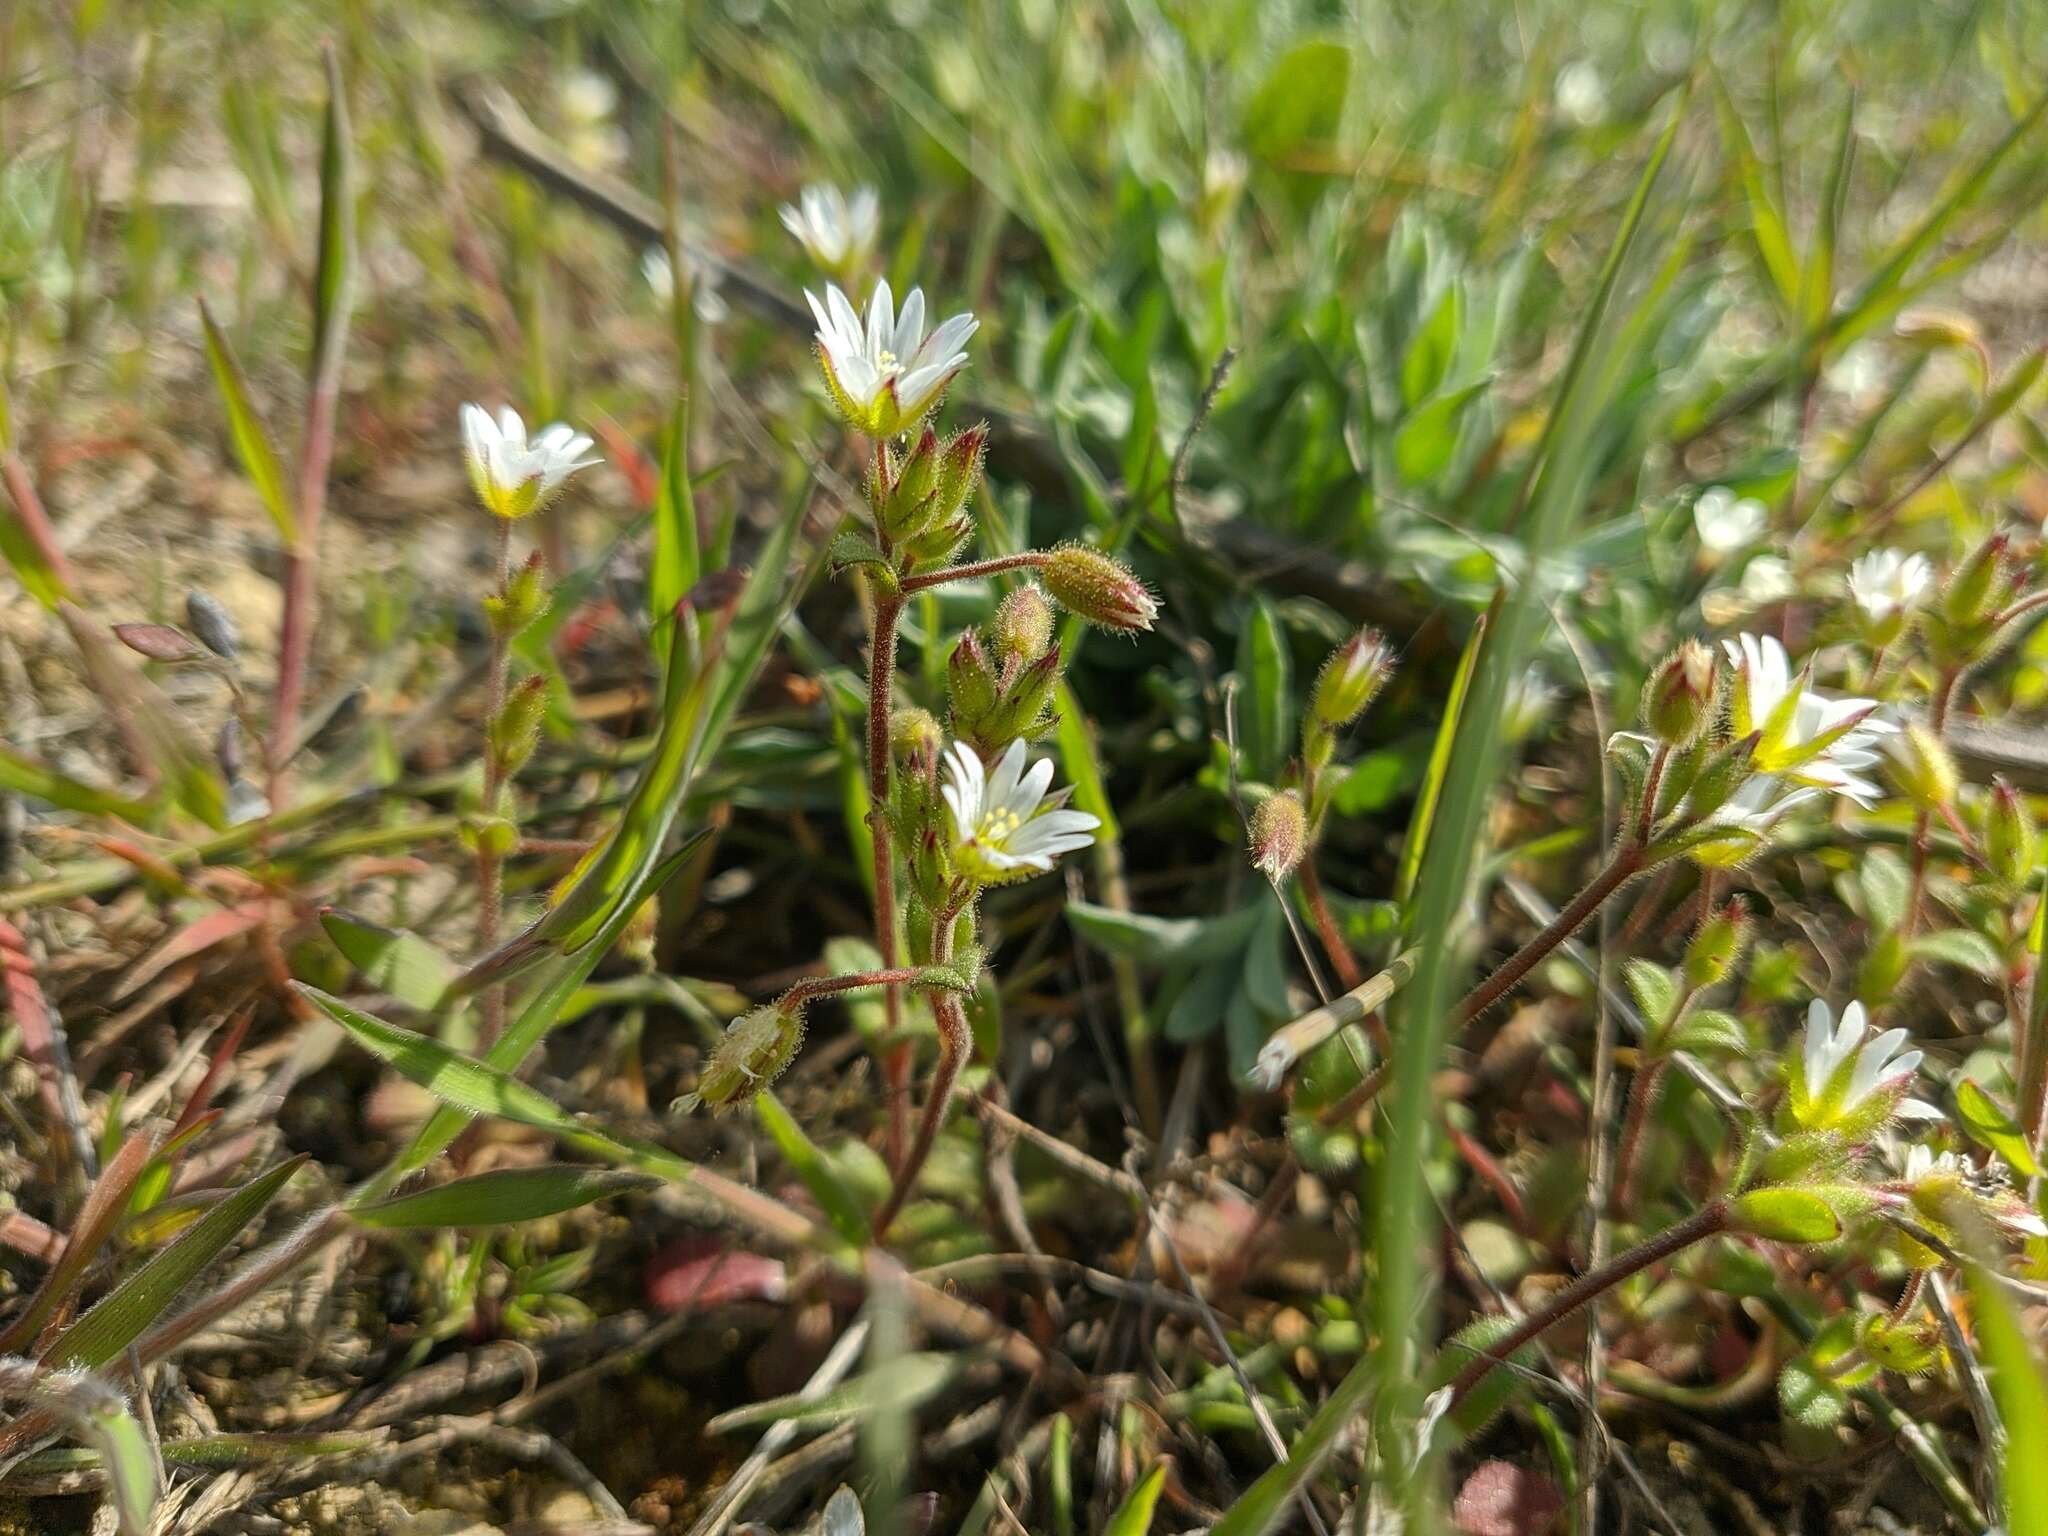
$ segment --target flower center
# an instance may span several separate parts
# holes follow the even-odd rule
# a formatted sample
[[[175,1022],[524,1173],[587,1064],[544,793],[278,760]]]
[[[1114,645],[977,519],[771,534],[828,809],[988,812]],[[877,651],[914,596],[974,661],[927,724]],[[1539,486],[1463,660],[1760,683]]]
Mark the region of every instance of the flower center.
[[[879,351],[876,361],[879,368],[886,370],[896,370],[899,366],[899,360],[894,352],[885,348]]]
[[[1022,818],[1008,808],[996,808],[985,814],[972,833],[956,850],[956,862],[962,872],[979,881],[986,882],[1001,879],[1008,869],[989,856],[1002,854],[1009,839],[1022,828]]]

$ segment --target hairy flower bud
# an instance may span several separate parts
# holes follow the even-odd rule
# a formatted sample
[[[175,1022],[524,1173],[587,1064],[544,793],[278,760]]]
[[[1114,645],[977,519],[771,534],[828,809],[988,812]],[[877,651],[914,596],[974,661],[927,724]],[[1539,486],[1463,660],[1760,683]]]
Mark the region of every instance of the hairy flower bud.
[[[928,778],[935,771],[939,755],[943,748],[943,733],[935,717],[921,707],[906,707],[895,710],[890,717],[889,725],[891,753],[898,763]]]
[[[939,443],[936,432],[927,425],[892,476],[888,470],[895,453],[885,441],[871,461],[870,496],[881,532],[892,540],[908,539],[926,530],[935,519],[934,494],[938,478]]]
[[[999,605],[991,627],[997,654],[1005,660],[1028,665],[1044,657],[1051,642],[1054,618],[1050,602],[1042,588],[1034,583],[1026,583],[1007,594]]]
[[[535,674],[525,679],[510,693],[489,729],[489,743],[501,775],[507,777],[517,772],[531,756],[537,744],[540,726],[545,715],[548,683],[545,675]]]
[[[506,640],[515,638],[547,611],[552,597],[546,583],[546,569],[543,555],[536,550],[508,579],[500,592],[485,597],[483,601],[486,616],[494,633]]]
[[[2001,776],[1993,779],[1991,805],[1986,820],[1984,848],[1986,859],[1995,878],[2007,887],[2020,888],[2031,883],[2036,863],[2038,838],[2035,822],[2023,799],[2010,783]]]
[[[2006,534],[1994,534],[1982,541],[1953,574],[1940,599],[1942,616],[1952,629],[1969,630],[1988,624],[2014,592],[2017,580]]]
[[[1391,676],[1395,666],[1392,650],[1384,636],[1373,628],[1364,628],[1340,645],[1326,661],[1318,677],[1312,699],[1312,712],[1316,720],[1333,728],[1349,724],[1366,710]]]
[[[1150,631],[1159,609],[1156,599],[1124,565],[1087,546],[1069,543],[1050,552],[1042,569],[1045,586],[1055,600],[1091,624],[1132,632]]]
[[[1683,959],[1683,969],[1687,983],[1694,988],[1702,988],[1722,982],[1733,972],[1749,942],[1753,924],[1745,905],[1738,897],[1722,904],[1701,924],[1689,944]]]
[[[1886,775],[1894,787],[1918,806],[1932,811],[1953,804],[1961,779],[1953,759],[1938,736],[1924,725],[1914,721],[1886,741],[1889,756]]]
[[[1652,672],[1644,685],[1640,709],[1645,725],[1663,742],[1674,747],[1687,745],[1709,726],[1714,718],[1719,692],[1719,670],[1715,653],[1696,639],[1688,639]]]
[[[1252,815],[1250,829],[1250,848],[1253,865],[1273,881],[1283,880],[1299,866],[1306,851],[1307,825],[1305,808],[1298,792],[1290,789],[1273,794],[1262,803]]]
[[[754,1010],[733,1021],[707,1060],[696,1090],[681,1101],[685,1110],[706,1106],[718,1111],[735,1106],[746,1093],[767,1087],[784,1071],[801,1047],[806,1026],[801,1006],[789,1007],[778,1002]]]
[[[995,756],[1013,740],[1038,736],[1046,728],[1051,697],[1060,675],[1061,655],[1055,647],[1029,666],[1022,669],[1004,691],[978,731],[969,736],[986,755]]]
[[[996,704],[998,689],[996,673],[983,646],[977,630],[970,628],[962,632],[949,658],[947,683],[951,717],[955,733],[965,737],[980,727]]]

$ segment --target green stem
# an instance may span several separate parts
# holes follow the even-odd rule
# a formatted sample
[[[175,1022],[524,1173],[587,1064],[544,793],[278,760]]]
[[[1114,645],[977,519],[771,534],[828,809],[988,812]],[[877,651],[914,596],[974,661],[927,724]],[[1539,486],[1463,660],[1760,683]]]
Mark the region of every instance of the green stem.
[[[499,948],[503,903],[503,869],[490,823],[495,820],[503,788],[503,761],[493,738],[497,721],[505,706],[509,657],[508,640],[497,624],[492,624],[487,677],[483,801],[484,833],[478,838],[477,863],[479,894],[476,945],[479,955],[490,956]],[[501,984],[486,988],[480,1000],[480,1045],[487,1050],[504,1030],[505,994]],[[495,592],[503,594],[510,580],[511,520],[495,517]]]

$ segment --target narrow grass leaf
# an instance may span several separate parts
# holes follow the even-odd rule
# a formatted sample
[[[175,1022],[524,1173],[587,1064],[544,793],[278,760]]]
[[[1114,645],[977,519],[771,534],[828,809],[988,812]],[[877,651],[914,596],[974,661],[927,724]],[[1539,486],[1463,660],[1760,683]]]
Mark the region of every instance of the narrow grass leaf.
[[[415,1009],[429,1011],[439,1006],[457,972],[454,963],[434,945],[410,931],[383,926],[331,907],[320,912],[321,925],[335,945],[371,985]]]
[[[85,1274],[128,1207],[130,1195],[153,1155],[153,1139],[140,1133],[129,1137],[102,1170],[78,1213],[61,1254],[29,1302],[0,1335],[0,1355],[20,1353],[33,1343],[41,1330],[82,1284]]]
[[[131,797],[82,783],[0,743],[0,791],[15,793],[81,815],[103,815],[138,824],[149,822],[155,816],[159,803],[152,799]]]
[[[689,413],[688,398],[679,398],[669,426],[653,519],[654,546],[647,576],[650,630],[657,659],[664,670],[669,666],[676,626],[672,621],[678,604],[699,579],[701,562],[696,505],[688,463]]]
[[[1161,1461],[1152,1468],[1111,1516],[1104,1529],[1105,1536],[1145,1536],[1149,1532],[1169,1467],[1167,1462]]]
[[[236,456],[287,547],[295,547],[298,541],[297,520],[284,471],[267,428],[251,400],[246,378],[227,338],[203,298],[199,302],[206,353],[226,414]]]
[[[117,1358],[127,1345],[162,1316],[179,1293],[198,1277],[270,1202],[308,1158],[299,1153],[223,1198],[165,1249],[156,1254],[59,1336],[40,1361],[47,1370],[79,1366],[96,1369]]]
[[[1989,1381],[2003,1421],[2002,1480],[2007,1516],[2004,1529],[2013,1536],[2048,1536],[2048,1458],[2042,1451],[2048,1444],[2048,1378],[2001,1286],[1980,1265],[1972,1263],[1964,1271],[1974,1305],[1978,1341],[1989,1367]]]
[[[382,1229],[414,1229],[491,1227],[530,1221],[572,1210],[618,1194],[645,1189],[660,1182],[652,1176],[626,1170],[557,1166],[496,1170],[459,1179],[416,1193],[390,1197],[349,1211],[356,1224]]]
[[[900,1413],[913,1410],[947,1386],[960,1368],[959,1356],[937,1352],[914,1352],[897,1356],[841,1386],[816,1397],[793,1395],[768,1399],[714,1417],[705,1426],[710,1433],[723,1433],[787,1421],[807,1429],[820,1429],[882,1413]]]
[[[842,1180],[784,1106],[770,1092],[762,1091],[753,1097],[756,1116],[798,1178],[818,1203],[837,1232],[850,1243],[864,1247],[872,1238],[867,1214],[857,1196]]]

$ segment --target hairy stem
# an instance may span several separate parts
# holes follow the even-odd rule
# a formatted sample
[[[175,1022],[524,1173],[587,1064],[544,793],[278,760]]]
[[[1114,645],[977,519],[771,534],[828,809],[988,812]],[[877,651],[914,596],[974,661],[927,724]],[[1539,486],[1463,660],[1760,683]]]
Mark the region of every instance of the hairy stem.
[[[971,1033],[957,998],[949,992],[935,991],[930,995],[938,1032],[939,1055],[926,1108],[907,1156],[896,1170],[892,1192],[875,1218],[872,1230],[878,1242],[885,1240],[890,1225],[907,1200],[934,1145],[973,1045]],[[951,958],[954,925],[959,909],[956,905],[934,915],[931,959],[941,966]]]
[[[894,969],[898,962],[893,834],[887,812],[890,776],[889,724],[901,597],[877,593],[868,685],[869,699],[867,735],[869,812],[874,872],[875,944],[884,969]],[[889,1108],[887,1157],[892,1168],[900,1168],[903,1159],[910,1075],[914,1059],[914,1044],[897,1039],[901,1021],[901,991],[893,983],[884,989],[885,1023],[890,1046],[884,1065]]]
[[[1657,1056],[1643,1063],[1633,1076],[1617,1158],[1617,1176],[1614,1194],[1614,1212],[1624,1217],[1630,1213],[1638,1196],[1641,1145],[1650,1112],[1654,1107],[1669,1066],[1668,1057]]]
[[[1465,998],[1454,1017],[1461,1023],[1470,1022],[1508,993],[1541,961],[1580,928],[1611,895],[1644,867],[1647,848],[1633,839],[1617,850],[1608,863],[1553,921]]]
[[[1339,931],[1332,915],[1312,854],[1303,859],[1297,870],[1304,896],[1321,945],[1337,973],[1344,990],[1349,991],[1363,985],[1366,977],[1355,956]],[[1385,1041],[1376,1042],[1384,1052]]]
[[[488,822],[495,818],[503,788],[503,762],[491,736],[507,699],[508,640],[495,623],[491,627],[490,652],[486,682],[484,773],[482,813],[487,825],[477,844],[477,875],[480,888],[475,943],[480,956],[495,954],[500,942],[502,915],[502,860]],[[486,988],[480,1000],[480,1045],[487,1050],[503,1031],[506,995],[501,984]],[[507,518],[495,518],[495,592],[503,593],[510,579],[511,524]]]
[[[1049,557],[1042,551],[1027,551],[950,567],[909,578],[902,582],[901,593],[906,596],[951,582],[978,578],[1017,569],[1042,567]]]
[[[916,980],[921,973],[918,967],[895,967],[897,968],[804,979],[789,987],[778,1000],[783,1006],[796,1006],[816,997],[836,994],[871,986],[901,986]]]
[[[1451,1383],[1451,1403],[1454,1408],[1493,1369],[1547,1330],[1632,1275],[1726,1229],[1729,1219],[1727,1202],[1716,1199],[1663,1232],[1583,1276],[1552,1297],[1542,1308],[1529,1314],[1513,1331],[1475,1358]]]

